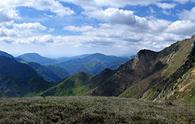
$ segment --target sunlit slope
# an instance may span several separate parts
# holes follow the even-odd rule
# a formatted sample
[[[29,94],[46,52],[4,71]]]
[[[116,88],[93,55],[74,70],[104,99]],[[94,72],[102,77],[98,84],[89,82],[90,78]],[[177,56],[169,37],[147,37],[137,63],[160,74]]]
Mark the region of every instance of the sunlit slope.
[[[184,41],[179,41],[159,52],[155,52],[150,50],[143,50],[139,51],[135,58],[120,66],[118,69],[111,72],[108,70],[106,70],[91,79],[91,95],[98,96],[118,96],[123,97],[138,98],[150,100],[158,100],[173,99],[184,100],[188,102],[190,101],[194,101],[194,94],[193,81],[195,80],[193,74],[194,76],[194,47],[195,37],[193,36],[192,38],[183,40]],[[186,90],[182,92],[178,93],[181,88]],[[181,94],[177,97],[176,94]],[[108,75],[106,77],[103,75]]]
[[[77,96],[86,95],[89,90],[89,87],[87,82],[88,82],[89,79],[90,81],[91,75],[87,74],[83,72],[79,72],[81,73],[78,73],[74,75],[67,78],[63,81],[57,85],[48,89],[49,90],[44,91],[41,95],[46,96]]]

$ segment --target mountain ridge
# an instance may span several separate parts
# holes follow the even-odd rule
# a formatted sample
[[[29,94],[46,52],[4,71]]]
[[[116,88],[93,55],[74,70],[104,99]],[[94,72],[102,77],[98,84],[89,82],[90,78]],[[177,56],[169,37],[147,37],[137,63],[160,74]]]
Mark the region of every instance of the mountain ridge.
[[[57,85],[48,89],[41,94],[43,96],[81,96],[86,95],[89,90],[88,83],[87,83],[90,79],[92,76],[88,74],[87,74],[84,72],[81,72],[77,73],[67,78],[66,78]]]
[[[178,99],[178,97],[181,97],[180,100],[186,100],[183,98],[188,96],[177,96],[172,95],[177,93],[169,91],[164,88],[170,89],[175,88],[171,85],[178,85],[174,82],[179,82],[178,84],[180,84],[178,75],[182,76],[187,73],[193,66],[191,65],[183,66],[194,59],[194,47],[195,37],[192,38],[177,42],[159,52],[155,52],[150,50],[142,50],[138,52],[137,56],[133,59],[122,65],[111,74],[110,76],[101,78],[101,75],[98,80],[94,80],[98,75],[92,78],[92,83],[97,82],[101,79],[100,84],[92,86],[91,95],[100,96],[112,96],[129,97],[153,100],[174,99]],[[194,95],[195,93],[191,93],[192,97],[190,98],[194,99]],[[164,94],[159,98],[159,94],[160,94]],[[194,87],[190,88],[189,89],[193,90]],[[167,88],[166,86],[167,85],[171,88]],[[184,74],[180,74],[182,71]],[[191,58],[188,57],[191,56]]]
[[[125,63],[114,69],[108,68],[112,65],[105,66],[102,70],[104,70],[94,76],[92,76],[81,70],[71,76],[66,78],[58,84],[50,87],[46,89],[39,93],[44,96],[51,95],[57,95],[61,96],[66,95],[81,95],[104,96],[113,96],[133,98],[148,100],[158,101],[171,100],[176,100],[195,103],[195,50],[194,46],[195,42],[195,36],[192,36],[191,38],[179,41],[162,50],[157,52],[150,50],[144,49],[139,51],[136,56]],[[94,63],[101,61],[108,65],[111,61],[116,60],[117,57],[113,56],[108,57],[103,54],[96,54],[91,55],[87,55],[83,57],[74,59],[77,65],[82,66],[91,62],[96,62]],[[5,84],[9,84],[7,78],[11,76],[7,74],[6,75],[6,71],[13,71],[14,73],[9,73],[15,76],[21,73],[16,73],[12,70],[6,69],[4,67],[12,67],[11,65],[7,66],[7,62],[4,63],[1,63],[1,65],[5,64],[5,66],[0,67],[0,71],[2,67],[3,68],[0,74],[0,78],[5,80]],[[23,64],[17,61],[8,54],[2,52],[2,57],[0,53],[0,62],[8,60],[12,63],[19,63],[23,65],[28,66],[27,62]],[[35,77],[39,75],[31,68],[33,70]],[[29,79],[28,77],[20,76],[20,77]],[[11,84],[14,84],[14,77]],[[56,72],[62,73],[57,69]],[[99,68],[102,66],[96,66]],[[84,91],[82,92],[76,92],[78,91]],[[16,70],[19,72],[21,70]],[[86,63],[86,59],[88,63]]]
[[[128,59],[129,58],[122,57],[118,57],[109,55],[105,55],[100,53],[88,54],[81,55],[70,57],[64,57],[53,59],[45,57],[42,56],[36,53],[27,53],[17,57],[18,60],[20,61],[33,62],[48,66],[48,65],[57,66],[62,68],[66,70],[70,75],[80,72],[84,72],[89,73],[94,75],[100,72],[106,68],[115,69],[123,63],[127,61]]]
[[[28,62],[30,63],[26,63],[33,68],[37,73],[47,81],[49,82],[53,82],[56,83],[60,81],[69,76],[68,72],[61,68],[57,66],[51,66],[53,65],[47,66],[41,65],[37,63],[32,62]]]
[[[53,85],[46,81],[37,74],[35,70],[26,64],[18,62],[15,58],[9,55],[10,54],[5,54],[10,56],[0,56],[0,96],[2,97],[6,96],[7,97],[20,96],[24,96],[28,94],[33,94],[31,93],[39,92],[48,88]]]
[[[54,59],[53,59],[45,57],[42,56],[37,53],[27,53],[23,54],[17,57],[18,58],[28,62],[33,62],[38,63],[43,65],[47,65],[52,64],[58,62]]]
[[[89,73],[94,75],[97,74],[107,68],[114,69],[115,69],[121,64],[127,61],[129,59],[120,57],[112,56],[108,56],[103,54],[97,53],[94,54],[91,54],[81,58],[77,58],[72,60],[70,60],[60,63],[57,64],[57,66],[59,66],[63,68],[69,72],[71,74],[73,74],[79,72],[84,72]]]

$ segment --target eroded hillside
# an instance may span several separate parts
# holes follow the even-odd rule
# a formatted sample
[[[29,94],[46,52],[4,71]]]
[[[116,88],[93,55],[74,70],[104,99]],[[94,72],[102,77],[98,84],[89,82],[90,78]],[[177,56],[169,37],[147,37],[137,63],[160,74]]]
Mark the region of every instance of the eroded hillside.
[[[105,96],[114,96],[129,97],[146,99],[153,100],[176,99],[191,101],[193,101],[194,97],[194,48],[195,37],[194,36],[190,39],[187,39],[176,43],[170,46],[159,52],[156,52],[148,50],[141,50],[134,59],[131,60],[124,64],[116,70],[109,76],[105,78],[101,78],[100,74],[90,80],[93,82],[97,82],[102,81],[100,83],[93,85],[93,89],[91,92],[92,95]]]

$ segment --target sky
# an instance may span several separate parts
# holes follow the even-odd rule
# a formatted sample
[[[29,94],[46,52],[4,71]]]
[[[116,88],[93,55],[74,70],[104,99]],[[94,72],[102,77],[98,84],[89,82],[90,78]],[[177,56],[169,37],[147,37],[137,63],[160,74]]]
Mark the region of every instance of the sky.
[[[128,56],[133,55],[141,49],[149,49],[158,51],[179,40],[186,38],[190,38],[195,32],[195,0],[5,0],[0,2],[0,50],[5,51],[16,56],[25,53],[33,53],[35,52],[45,56],[52,57],[72,56],[93,53],[101,53],[109,55],[124,56]]]

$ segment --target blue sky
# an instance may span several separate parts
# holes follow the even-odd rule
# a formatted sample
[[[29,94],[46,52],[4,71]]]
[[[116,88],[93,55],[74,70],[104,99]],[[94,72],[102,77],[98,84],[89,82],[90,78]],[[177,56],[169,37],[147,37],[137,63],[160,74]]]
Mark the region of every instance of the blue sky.
[[[150,49],[158,51],[179,40],[191,37],[195,32],[195,0],[89,0],[24,0],[6,0],[0,3],[0,49],[15,55],[31,52],[35,52],[45,56],[53,57],[70,56],[92,53],[100,53],[119,56],[126,56],[133,55],[141,49]]]

